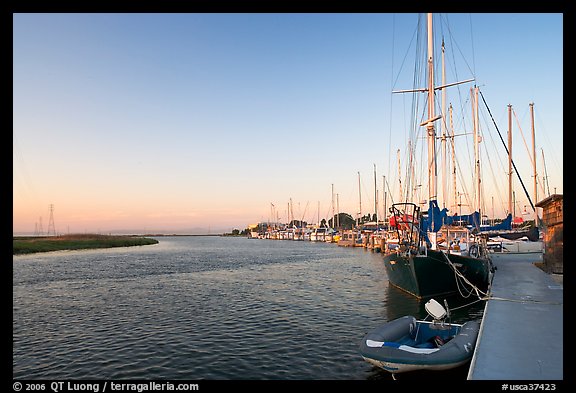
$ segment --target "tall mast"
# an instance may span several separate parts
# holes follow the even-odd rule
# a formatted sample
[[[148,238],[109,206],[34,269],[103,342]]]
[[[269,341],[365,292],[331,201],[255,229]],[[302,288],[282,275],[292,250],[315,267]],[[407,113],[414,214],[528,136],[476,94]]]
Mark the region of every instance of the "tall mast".
[[[377,189],[377,185],[376,168],[376,164],[372,164],[374,165],[374,208],[375,216],[374,216],[376,224],[378,223],[378,216]]]
[[[399,187],[399,201],[402,201],[403,199],[402,184],[401,177],[401,173],[400,154],[400,149],[398,149],[397,152],[397,159],[398,169]]]
[[[494,216],[495,218],[494,211],[494,198],[492,195],[491,200],[491,209],[492,217],[491,224],[489,225],[494,225]]]
[[[336,228],[335,208],[334,201],[334,186],[332,182],[331,189],[331,196],[332,214],[332,222],[333,220],[332,227],[335,228]]]
[[[480,214],[481,201],[480,184],[481,186],[480,171],[479,139],[478,132],[478,125],[479,121],[478,112],[478,87],[475,87],[473,91],[473,95],[472,99],[474,107],[473,109],[474,119],[473,123],[474,125],[474,152],[475,168],[476,190],[475,208]]]
[[[447,173],[446,140],[446,125],[445,121],[446,105],[446,89],[442,87],[442,105],[441,114],[443,119],[440,123],[441,133],[441,140],[442,162],[442,207],[446,207],[447,195]],[[444,39],[442,39],[442,45],[441,49],[442,57],[442,86],[446,85],[445,64],[445,50]]]
[[[387,200],[386,183],[385,176],[383,176],[383,219],[383,224],[386,225],[387,209]]]
[[[437,116],[435,114],[434,90],[443,90],[448,87],[473,81],[474,78],[458,82],[450,83],[435,87],[434,84],[434,60],[433,41],[432,14],[428,12],[427,19],[427,34],[428,38],[427,42],[428,48],[427,58],[428,66],[428,74],[427,87],[408,90],[403,90],[393,91],[393,93],[424,92],[428,93],[428,119],[419,124],[422,127],[426,127],[427,132],[428,150],[428,180],[429,200],[437,200],[437,170],[435,148],[436,133],[434,123],[438,119],[442,118],[442,114]],[[406,191],[406,196],[408,199],[410,192],[408,187]],[[402,200],[402,191],[400,193]]]
[[[337,225],[338,229],[340,227],[339,214],[339,195],[337,192],[336,197],[337,214]]]
[[[359,199],[359,213],[358,224],[359,226],[362,215],[362,211],[361,196],[361,187],[360,176],[360,172],[358,172],[358,181]]]
[[[413,152],[412,144],[409,139],[408,143],[410,155],[409,158],[409,167],[410,173],[409,178],[410,180],[406,182],[406,188],[407,200],[417,198],[422,196],[420,194],[416,194],[416,190],[418,189],[418,185],[416,185],[415,162],[414,163],[415,158]],[[417,199],[418,203],[420,201]]]
[[[513,202],[512,200],[513,192],[512,179],[513,181],[512,170],[512,106],[510,103],[508,106],[508,211],[511,215],[513,211]]]
[[[429,201],[437,199],[437,173],[435,153],[435,139],[436,139],[434,122],[435,114],[434,87],[434,66],[433,57],[434,59],[433,41],[432,13],[428,13],[427,17],[428,37],[428,118],[426,128],[427,129],[428,151],[428,163]]]
[[[454,210],[456,211],[458,203],[457,199],[456,176],[456,169],[455,146],[455,138],[453,122],[453,108],[450,103],[449,109],[450,123],[451,139],[452,171],[453,193],[453,202]]]
[[[535,139],[534,116],[534,103],[530,103],[531,122],[532,142],[532,152],[533,162],[534,192],[534,203],[538,203],[537,182],[537,173],[536,162]],[[535,206],[534,211],[535,216],[534,218],[536,227],[539,223],[538,220],[538,212]]]

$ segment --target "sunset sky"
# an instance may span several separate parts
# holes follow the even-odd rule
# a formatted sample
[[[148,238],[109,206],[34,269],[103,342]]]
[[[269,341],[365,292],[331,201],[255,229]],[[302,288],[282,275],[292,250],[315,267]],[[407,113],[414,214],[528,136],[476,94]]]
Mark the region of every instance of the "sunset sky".
[[[392,94],[392,90],[412,89],[418,13],[181,13],[17,13],[13,15],[13,234],[33,234],[41,224],[44,232],[48,229],[51,204],[57,233],[214,233],[246,228],[248,224],[269,220],[272,213],[286,223],[290,199],[294,218],[314,222],[331,216],[332,188],[338,196],[339,210],[354,215],[359,211],[359,175],[363,214],[374,210],[374,164],[380,199],[385,175],[392,195],[399,192],[397,149],[401,150],[401,165],[405,165],[411,94]],[[532,194],[531,131],[529,104],[534,102],[537,170],[542,187],[538,199],[563,191],[563,15],[558,13],[476,14],[435,14],[436,51],[443,36],[447,46],[447,83],[474,77],[505,140],[508,127],[508,103],[514,108],[513,157],[528,191]],[[488,214],[503,218],[507,205],[507,163],[489,114],[481,112],[483,191]],[[449,103],[470,110],[470,83],[447,90]],[[529,205],[519,182],[514,180],[518,209]],[[470,115],[460,123],[455,113],[455,124],[470,132]]]

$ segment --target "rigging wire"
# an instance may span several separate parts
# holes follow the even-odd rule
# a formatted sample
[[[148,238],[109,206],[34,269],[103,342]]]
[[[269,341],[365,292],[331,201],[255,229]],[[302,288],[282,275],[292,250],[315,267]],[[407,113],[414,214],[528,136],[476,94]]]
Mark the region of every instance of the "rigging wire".
[[[547,185],[547,194],[546,191],[543,193],[549,197],[550,196],[550,192],[548,178],[549,180],[546,164],[545,166],[543,147],[542,150],[542,158],[544,170],[543,183],[545,185]]]
[[[493,182],[492,184],[495,190],[499,200],[499,205],[503,211],[507,211],[505,192],[501,191],[500,186],[503,183],[495,180],[501,178],[501,176],[496,174],[497,172],[494,168],[494,160],[492,159],[494,156],[497,158],[497,162],[502,171],[506,174],[505,165],[501,159],[501,155],[489,155],[488,150],[487,143],[483,143],[483,151],[485,154],[487,165],[490,171]],[[497,144],[493,137],[493,133],[488,132],[486,137],[486,133],[482,133],[483,140],[491,141],[492,145],[496,150]],[[484,111],[481,111],[482,119],[486,125],[487,128],[489,128],[488,124],[489,124]]]
[[[536,165],[535,164],[535,157],[533,157],[527,144],[526,138],[524,134],[517,115],[513,108],[512,110],[512,114],[513,113],[516,120],[516,122],[523,140],[526,151],[531,163],[533,169]],[[544,194],[546,194],[543,182],[538,181],[538,176],[536,173],[537,184],[539,187],[540,191]]]
[[[23,152],[19,144],[17,135],[13,132],[13,182],[17,182],[19,186],[14,187],[20,195],[24,199],[29,198],[38,218],[39,216],[41,224],[41,213],[39,198],[35,187],[29,172]]]
[[[537,124],[539,130],[543,130],[539,134],[544,141],[547,147],[548,151],[546,157],[551,159],[554,165],[555,169],[554,173],[558,173],[561,179],[563,176],[563,164],[557,161],[562,158],[562,154],[558,154],[554,152],[557,142],[553,143],[550,139],[550,134],[546,129],[540,117],[539,111],[535,111],[535,120]],[[551,150],[553,154],[548,154]],[[550,193],[548,190],[548,196]]]
[[[472,68],[472,74],[475,75],[475,58],[474,41],[473,34],[472,21],[472,17],[473,16],[469,15],[470,25],[471,47],[472,49],[472,63],[473,61]]]
[[[479,90],[481,96],[483,101],[496,129],[504,147],[506,152],[506,154],[510,154],[505,142],[504,141],[499,129],[497,125],[487,104],[483,94],[481,90]],[[534,212],[535,211],[535,207],[525,186],[520,176],[513,159],[510,160],[512,164],[523,189],[528,200]]]
[[[392,63],[391,70],[391,80],[390,101],[389,124],[388,162],[388,177],[392,177],[394,185],[396,184],[396,180],[400,181],[401,180],[396,178],[396,173],[395,166],[390,165],[393,156],[391,152],[392,146],[392,119],[396,117],[393,116],[393,100],[392,98],[394,89],[403,69],[411,47],[414,42],[414,38],[417,37],[419,23],[415,28],[412,34],[409,45],[408,45],[398,71],[395,78],[394,71],[394,67],[395,61],[394,61],[396,33],[396,15],[393,13],[392,36],[392,52],[391,59]],[[404,100],[402,100],[404,113],[406,113]],[[407,140],[406,135],[404,135],[404,140]],[[390,192],[392,199],[394,194]],[[406,127],[401,127],[405,130],[406,130]],[[394,192],[396,187],[393,186]],[[404,119],[408,117],[403,116]]]
[[[515,110],[512,107],[512,114],[513,114],[516,121],[517,126],[519,130],[528,156],[530,160],[532,166],[534,166],[534,159],[531,154],[527,144],[526,139],[521,126],[517,115]]]
[[[455,48],[458,50],[459,56],[464,62],[475,79],[474,71],[471,68],[464,55],[457,43],[451,31],[447,16],[443,15],[441,27],[446,25],[448,43],[445,47],[445,52],[447,59],[446,63],[449,67],[456,80],[462,79],[458,76],[458,67],[456,67],[456,57]],[[465,114],[469,112],[463,108],[469,103],[470,96],[466,94],[463,100],[462,88],[459,84],[455,86],[456,90],[457,104],[453,109],[457,109],[458,113]],[[458,157],[472,157],[472,154],[464,155],[460,153],[456,155],[455,160],[458,168],[453,168],[454,171],[459,170],[460,182],[460,187],[466,190],[467,186],[463,178],[462,163]],[[466,131],[466,117],[462,115],[456,118],[460,120],[454,126],[455,130],[461,127]],[[454,193],[453,189],[449,188],[447,195],[449,201],[457,197]],[[449,130],[446,113],[445,116],[442,120],[444,125],[444,129]],[[469,138],[465,138],[465,142],[466,146],[465,150],[470,151],[471,149],[469,142]],[[473,164],[472,160],[468,160],[469,172],[473,173]],[[469,198],[469,193],[465,190],[466,198]],[[447,167],[450,168],[450,162],[447,162]],[[448,101],[452,106],[452,100],[448,99]],[[453,145],[456,147],[456,140]],[[446,170],[446,174],[451,172]],[[461,149],[455,149],[460,151]]]

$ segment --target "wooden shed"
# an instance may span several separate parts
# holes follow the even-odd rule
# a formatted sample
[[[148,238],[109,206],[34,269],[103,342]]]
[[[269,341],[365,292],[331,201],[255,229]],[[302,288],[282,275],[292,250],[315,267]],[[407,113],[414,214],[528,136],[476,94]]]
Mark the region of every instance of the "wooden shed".
[[[549,273],[563,274],[563,194],[554,194],[537,203],[536,206],[543,209],[542,222],[544,229],[544,243],[545,241],[544,264],[545,270]]]

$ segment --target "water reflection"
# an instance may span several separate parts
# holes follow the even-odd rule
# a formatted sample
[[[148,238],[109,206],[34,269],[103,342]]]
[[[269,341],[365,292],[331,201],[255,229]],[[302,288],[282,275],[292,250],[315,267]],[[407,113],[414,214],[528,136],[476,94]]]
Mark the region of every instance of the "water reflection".
[[[388,320],[411,314],[419,318],[425,317],[424,302],[389,286],[380,254],[326,244],[210,237],[164,237],[153,247],[68,252],[14,257],[13,263],[13,376],[18,379],[115,378],[214,379],[391,379],[390,374],[373,367],[361,358],[357,347],[365,332]],[[483,310],[477,307],[454,311],[455,319],[464,319]],[[451,308],[464,303],[448,300]]]
[[[406,315],[412,315],[419,319],[429,318],[428,314],[425,309],[425,304],[430,299],[418,299],[391,285],[388,285],[386,307],[388,320],[396,319]],[[451,322],[458,323],[462,323],[469,320],[482,318],[485,302],[473,297],[463,298],[457,294],[448,296],[435,298],[441,305],[449,311]]]

